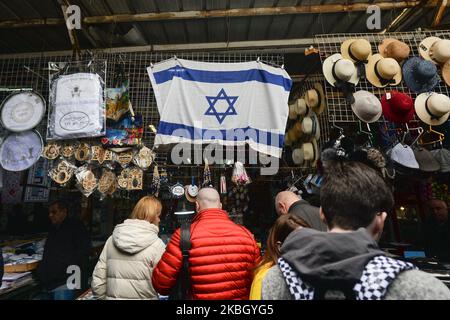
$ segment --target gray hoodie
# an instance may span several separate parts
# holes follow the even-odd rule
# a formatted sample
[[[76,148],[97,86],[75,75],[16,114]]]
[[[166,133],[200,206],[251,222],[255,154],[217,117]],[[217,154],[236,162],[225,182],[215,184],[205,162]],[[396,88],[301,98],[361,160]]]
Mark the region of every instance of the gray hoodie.
[[[354,284],[359,280],[366,264],[376,256],[385,254],[378,248],[376,243],[369,235],[366,230],[362,228],[354,232],[344,233],[323,233],[310,229],[305,228],[292,232],[285,241],[281,250],[282,256],[297,273],[301,279],[313,287],[320,286],[332,289],[353,288]],[[400,273],[389,287],[384,299],[450,299],[450,290],[440,281],[430,275],[418,270],[410,270]],[[274,266],[268,272],[263,280],[262,293],[262,298],[267,300],[292,299],[284,278],[278,266]]]

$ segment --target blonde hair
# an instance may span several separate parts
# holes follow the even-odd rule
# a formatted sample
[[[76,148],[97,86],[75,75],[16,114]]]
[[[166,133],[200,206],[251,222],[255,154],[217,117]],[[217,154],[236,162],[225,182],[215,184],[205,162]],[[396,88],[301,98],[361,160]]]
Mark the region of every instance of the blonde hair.
[[[145,220],[152,223],[156,217],[160,215],[162,209],[162,205],[160,201],[156,197],[152,196],[146,196],[141,198],[135,206],[130,216],[131,219]]]

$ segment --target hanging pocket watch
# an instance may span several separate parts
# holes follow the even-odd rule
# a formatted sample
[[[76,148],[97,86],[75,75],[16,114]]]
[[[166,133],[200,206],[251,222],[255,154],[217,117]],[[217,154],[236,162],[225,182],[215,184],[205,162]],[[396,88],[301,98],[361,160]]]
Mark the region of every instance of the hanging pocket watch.
[[[184,196],[185,190],[183,186],[183,185],[178,182],[169,188],[173,197],[178,199]]]

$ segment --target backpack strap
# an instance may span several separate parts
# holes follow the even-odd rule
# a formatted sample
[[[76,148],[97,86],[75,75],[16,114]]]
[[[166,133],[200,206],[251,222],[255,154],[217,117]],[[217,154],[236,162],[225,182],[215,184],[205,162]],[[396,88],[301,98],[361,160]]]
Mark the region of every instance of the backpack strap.
[[[389,286],[402,271],[418,269],[413,264],[384,256],[377,256],[367,263],[360,279],[353,288],[356,294],[356,298],[359,300],[381,300],[385,295]]]
[[[189,251],[191,247],[190,234],[190,221],[184,221],[181,223],[180,234],[180,247],[182,254],[182,267],[180,273],[179,280],[181,281],[180,285],[182,294],[186,300],[189,296],[190,286],[189,261]]]
[[[299,278],[295,270],[293,270],[291,266],[282,258],[278,258],[278,265],[282,273],[291,294],[295,300],[312,300],[314,297],[314,288],[310,287]]]

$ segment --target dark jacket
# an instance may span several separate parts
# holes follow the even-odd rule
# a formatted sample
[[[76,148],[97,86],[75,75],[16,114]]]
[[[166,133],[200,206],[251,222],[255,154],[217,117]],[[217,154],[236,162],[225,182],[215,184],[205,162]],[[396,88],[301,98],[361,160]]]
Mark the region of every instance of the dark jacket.
[[[320,231],[327,231],[327,227],[325,223],[320,219],[320,212],[319,208],[311,205],[305,200],[299,200],[291,205],[287,213],[293,214],[302,219],[309,224],[311,228]]]
[[[450,262],[450,220],[443,224],[438,224],[434,219],[429,219],[425,225],[424,236],[424,243],[427,256],[432,257],[436,256],[440,260],[444,262]]]
[[[49,233],[44,249],[43,258],[39,265],[37,274],[42,284],[47,290],[51,290],[67,282],[67,278],[71,275],[67,273],[67,267],[73,265],[80,266],[82,278],[84,274],[83,270],[88,262],[90,246],[90,241],[88,233],[81,221],[70,218],[66,218],[58,228],[53,227]]]

